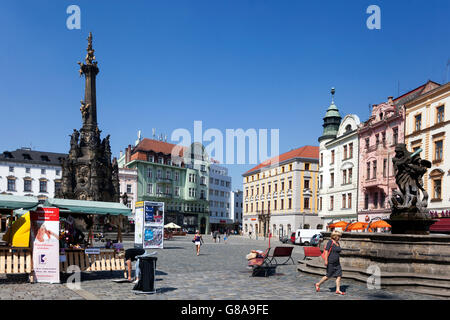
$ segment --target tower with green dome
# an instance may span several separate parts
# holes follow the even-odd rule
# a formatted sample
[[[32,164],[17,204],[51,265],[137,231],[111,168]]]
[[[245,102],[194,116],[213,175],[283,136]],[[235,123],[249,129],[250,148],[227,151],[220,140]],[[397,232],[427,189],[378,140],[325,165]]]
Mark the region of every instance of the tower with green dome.
[[[341,117],[338,109],[334,102],[335,87],[334,86],[331,90],[332,99],[331,104],[328,109],[324,118],[323,128],[323,134],[318,138],[319,144],[324,140],[330,140],[336,138],[341,121],[342,117]]]

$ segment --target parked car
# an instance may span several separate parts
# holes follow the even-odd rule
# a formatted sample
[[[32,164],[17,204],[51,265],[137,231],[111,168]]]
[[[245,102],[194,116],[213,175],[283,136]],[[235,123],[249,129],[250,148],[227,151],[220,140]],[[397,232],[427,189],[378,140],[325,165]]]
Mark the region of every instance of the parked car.
[[[292,244],[295,244],[295,237],[296,233],[294,231],[291,235],[290,240]]]
[[[314,235],[319,233],[324,230],[314,229],[297,229],[295,233],[295,239],[294,243],[296,244],[303,245],[310,245],[311,241],[311,239]]]
[[[321,242],[322,240],[323,242],[323,238],[322,234],[318,233],[318,234],[313,235],[312,239],[311,237],[310,245],[314,246],[318,246]]]

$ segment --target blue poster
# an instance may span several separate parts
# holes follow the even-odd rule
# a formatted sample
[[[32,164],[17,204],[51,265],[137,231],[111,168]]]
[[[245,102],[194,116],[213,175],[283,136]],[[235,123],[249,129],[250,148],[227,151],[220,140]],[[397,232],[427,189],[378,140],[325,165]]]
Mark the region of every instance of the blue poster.
[[[145,222],[153,222],[154,220],[154,208],[155,207],[146,205],[145,208]]]
[[[145,228],[144,242],[145,241],[150,241],[150,242],[152,241],[154,237],[153,230],[150,228]]]

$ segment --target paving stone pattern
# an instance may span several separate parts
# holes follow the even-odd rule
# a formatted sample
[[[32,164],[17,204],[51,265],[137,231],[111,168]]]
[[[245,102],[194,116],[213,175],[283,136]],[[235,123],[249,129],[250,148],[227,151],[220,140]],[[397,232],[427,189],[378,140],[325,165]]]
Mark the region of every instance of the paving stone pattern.
[[[116,283],[111,280],[123,278],[123,272],[108,272],[82,273],[81,291],[71,290],[64,284],[29,284],[24,276],[0,276],[0,299],[78,300],[91,299],[121,300],[125,299],[146,300],[164,299],[225,300],[231,299],[268,300],[286,299],[291,300],[310,299],[364,300],[383,299],[440,299],[436,297],[402,291],[384,290],[369,290],[365,284],[351,280],[342,280],[341,289],[346,292],[346,296],[335,295],[335,279],[330,280],[323,285],[320,292],[315,293],[314,284],[321,277],[303,274],[297,271],[297,265],[278,266],[275,275],[268,277],[251,277],[251,271],[247,267],[246,255],[253,249],[265,250],[269,241],[262,239],[251,239],[231,235],[227,243],[214,243],[210,236],[204,236],[205,243],[201,248],[200,256],[196,255],[191,235],[184,237],[176,237],[172,240],[165,241],[165,250],[148,250],[148,252],[157,251],[156,294],[137,294],[132,291],[134,284],[128,283]],[[294,246],[293,257],[295,262],[303,258],[303,249],[299,246]],[[123,245],[127,248],[134,246],[132,241],[126,241]],[[272,239],[272,246],[283,245],[278,240]]]

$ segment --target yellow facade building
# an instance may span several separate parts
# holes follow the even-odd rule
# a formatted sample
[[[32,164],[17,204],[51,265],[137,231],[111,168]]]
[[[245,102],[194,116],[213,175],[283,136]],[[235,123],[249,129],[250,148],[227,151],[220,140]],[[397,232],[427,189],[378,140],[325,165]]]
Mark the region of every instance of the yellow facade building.
[[[269,232],[274,236],[289,235],[299,228],[322,229],[322,221],[318,214],[318,181],[319,147],[313,146],[304,146],[290,151],[265,161],[243,174],[243,230],[244,234],[251,237],[262,236],[268,236]]]

